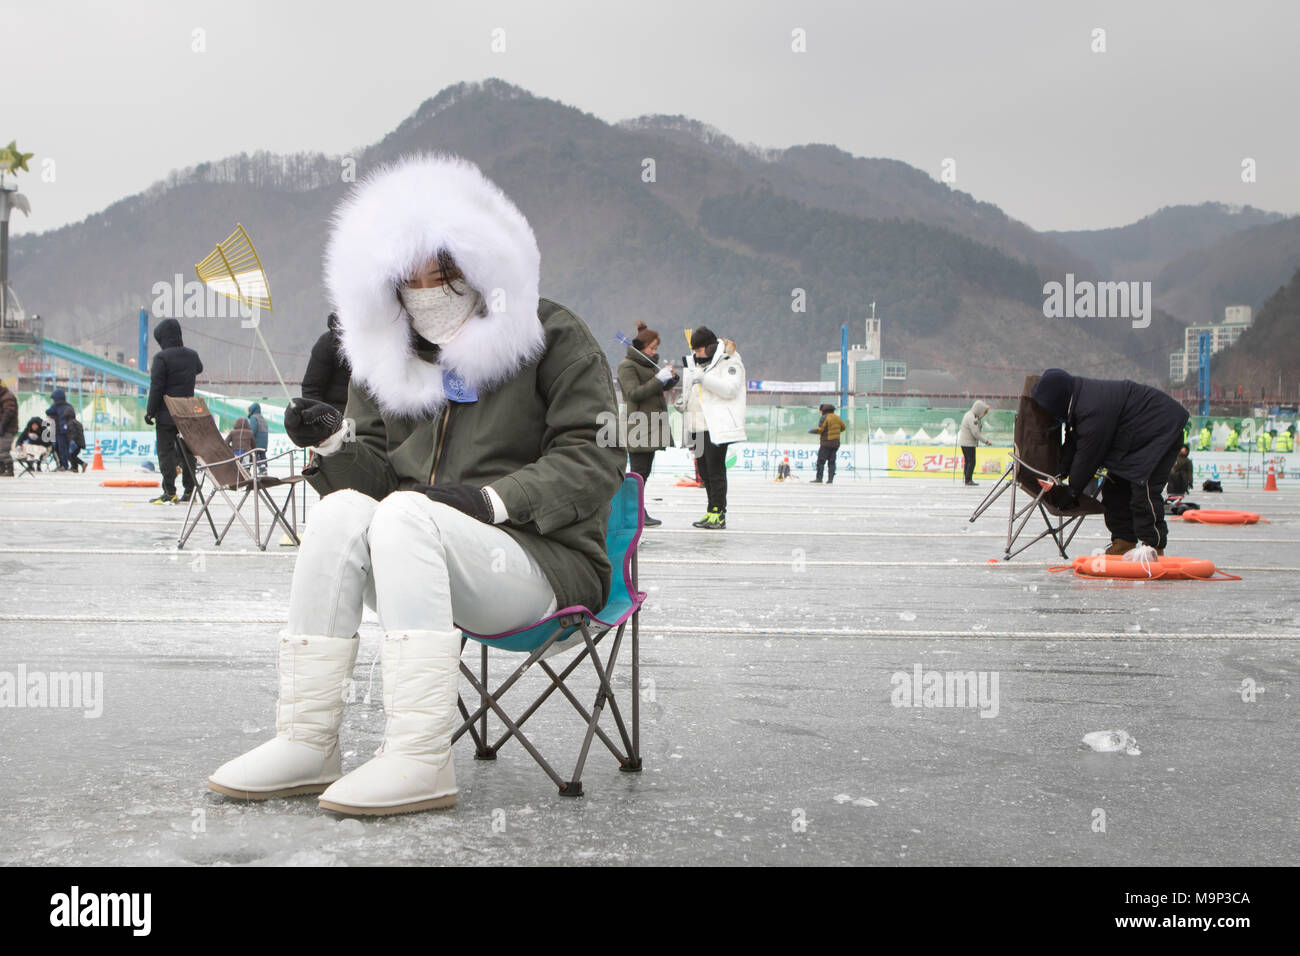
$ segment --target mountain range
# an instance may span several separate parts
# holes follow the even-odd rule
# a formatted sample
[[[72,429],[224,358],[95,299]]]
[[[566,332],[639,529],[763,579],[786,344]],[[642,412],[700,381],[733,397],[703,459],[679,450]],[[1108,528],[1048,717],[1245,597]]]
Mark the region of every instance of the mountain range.
[[[632,334],[639,319],[662,333],[669,358],[685,350],[680,330],[703,325],[737,341],[751,378],[818,379],[826,351],[837,350],[843,321],[857,343],[872,301],[883,322],[883,352],[918,369],[948,369],[965,390],[1016,391],[1023,374],[1057,364],[1086,375],[1165,380],[1168,353],[1181,346],[1183,324],[1221,317],[1224,304],[1261,305],[1300,266],[1300,217],[1210,204],[1165,208],[1130,226],[1087,232],[1040,232],[900,161],[853,156],[831,145],[812,144],[772,150],[739,144],[716,129],[682,116],[645,116],[614,124],[498,80],[450,86],[422,104],[390,134],[352,156],[241,154],[186,169],[71,226],[14,239],[10,273],[27,309],[44,315],[46,335],[76,344],[86,339],[134,354],[136,310],[152,306],[154,284],[185,275],[240,221],[252,236],[267,270],[274,307],[260,326],[286,378],[297,380],[329,310],[319,270],[330,213],[358,177],[405,154],[433,149],[472,159],[513,198],[535,228],[542,253],[542,292],[584,316],[614,363],[623,356],[614,333]],[[1082,279],[1151,281],[1157,309],[1149,328],[1136,329],[1125,319],[1045,319],[1042,285],[1070,273]],[[272,378],[265,356],[237,319],[182,318],[187,341],[203,354],[209,383]]]

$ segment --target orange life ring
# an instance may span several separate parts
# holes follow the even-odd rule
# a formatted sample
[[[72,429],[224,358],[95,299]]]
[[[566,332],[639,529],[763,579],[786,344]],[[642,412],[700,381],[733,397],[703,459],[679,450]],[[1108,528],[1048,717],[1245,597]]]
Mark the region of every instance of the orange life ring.
[[[1166,555],[1150,562],[1126,561],[1119,555],[1089,555],[1076,557],[1070,564],[1050,568],[1054,572],[1071,570],[1077,577],[1152,580],[1240,580],[1240,577],[1221,571],[1210,560]]]
[[[1183,513],[1182,517],[1184,521],[1208,524],[1244,525],[1257,523],[1261,520],[1259,513],[1232,510],[1194,509]]]
[[[100,482],[100,487],[154,488],[159,486],[159,480],[133,479],[108,479]]]

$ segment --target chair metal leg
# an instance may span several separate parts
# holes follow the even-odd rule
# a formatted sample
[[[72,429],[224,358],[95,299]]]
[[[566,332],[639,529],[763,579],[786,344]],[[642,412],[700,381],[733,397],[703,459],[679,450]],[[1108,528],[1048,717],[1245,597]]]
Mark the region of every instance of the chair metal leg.
[[[1081,515],[1071,519],[1068,525],[1072,525],[1069,536],[1066,538],[1062,549],[1064,554],[1064,548],[1068,547],[1076,534],[1081,527],[1085,516]]]
[[[258,536],[242,514],[242,509],[253,489],[249,486],[244,487],[242,496],[237,505],[231,498],[224,488],[219,485],[215,489],[232,509],[232,513],[216,540],[217,545],[222,544],[234,521],[238,519],[248,534],[253,537],[254,542],[261,544]]]
[[[598,652],[585,623],[579,626],[598,675],[600,684],[592,710],[591,716],[577,762],[568,788],[561,788],[561,794],[569,796],[582,796],[581,774],[606,701],[611,702],[611,711],[614,716],[624,740],[629,739],[617,708],[613,703],[614,697],[610,681],[616,660],[621,634],[616,634],[614,646],[611,650],[607,668],[602,668]]]
[[[480,695],[480,710],[481,714],[479,732],[476,736],[476,740],[480,741],[476,749],[475,760],[496,760],[496,749],[485,747],[488,736],[488,704],[488,648],[486,644],[481,644],[481,678],[483,690]]]
[[[1017,480],[1013,474],[1010,486],[1011,493],[1006,546],[1004,550],[1004,560],[1009,560],[1012,555],[1011,549],[1015,539],[1014,524],[1014,519],[1016,514]],[[1014,470],[1014,461],[1012,468]]]
[[[300,546],[301,542],[296,531],[296,521],[292,528],[285,518],[284,512],[294,498],[294,491],[290,486],[289,494],[283,505],[277,506],[270,490],[264,487],[259,487],[260,496],[265,502],[271,513],[271,521],[265,540],[258,541],[261,550],[265,551],[276,529],[277,525],[285,530],[296,546]]]
[[[1062,542],[1060,531],[1063,526],[1063,519],[1058,528],[1053,528],[1052,523],[1046,509],[1040,500],[1038,504],[1038,508],[1041,513],[1054,542],[1055,543],[1062,558],[1068,560],[1068,555],[1067,555]]]
[[[476,745],[476,748],[480,750],[486,746],[484,741],[479,735],[474,725],[473,721],[469,720],[469,712],[462,697],[458,694],[457,705],[459,711],[464,721],[461,729],[457,734],[453,736],[453,744],[467,729]]]
[[[587,656],[587,651],[584,647],[558,676],[544,659],[536,662],[551,679],[551,685],[537,698],[529,706],[517,720],[517,725],[521,727],[546,701],[557,689],[579,708],[586,720],[586,713],[566,685],[567,678],[581,663]],[[497,751],[510,738],[510,732],[506,731],[492,746],[493,751]]]
[[[501,746],[515,737],[557,786],[560,796],[583,796],[581,777],[594,739],[598,737],[618,761],[621,770],[641,770],[639,731],[639,618],[632,614],[633,635],[633,709],[631,730],[626,724],[612,684],[627,621],[616,628],[606,627],[593,635],[590,620],[583,620],[578,625],[584,644],[572,660],[557,673],[543,657],[556,641],[571,636],[572,632],[559,628],[495,689],[488,688],[487,643],[481,644],[479,672],[462,660],[459,669],[479,698],[479,706],[471,712],[463,697],[458,694],[457,706],[463,721],[452,737],[453,743],[468,732],[475,742],[475,759],[494,759]],[[584,721],[586,730],[571,778],[567,780],[561,777],[524,732],[523,726],[556,690],[567,699]],[[533,664],[539,664],[551,682],[518,718],[513,718],[502,708],[501,699]],[[586,659],[590,659],[599,684],[593,706],[588,710],[567,685],[567,679]],[[488,736],[487,717],[489,711],[495,713],[505,726],[500,738],[494,741]],[[599,725],[606,708],[611,713],[624,749]],[[612,630],[614,637],[607,660],[602,661],[597,647]]]
[[[540,698],[539,702],[545,697],[549,696],[552,690],[558,689],[561,693],[570,703],[582,718],[585,724],[590,725],[593,717],[568,687],[560,682],[544,661],[539,666],[543,667],[556,683]],[[603,729],[597,724],[594,732],[610,751],[622,767],[626,766],[629,759],[614,743]],[[522,726],[524,720],[520,719],[518,723]],[[530,708],[530,712],[535,708]]]
[[[262,542],[260,531],[260,526],[259,487],[256,475],[258,475],[255,469],[252,486],[253,492],[254,522],[255,529],[254,539],[260,550],[265,550],[265,546]]]
[[[976,509],[968,520],[972,523],[986,511],[1007,489],[1007,480],[1014,468],[1013,464],[1004,472],[1002,476]]]
[[[216,543],[221,544],[210,509],[212,503],[215,499],[218,487],[215,480],[211,479],[206,469],[201,468],[196,478],[194,493],[190,501],[182,531],[177,544],[178,551],[183,548],[200,520],[206,517]],[[194,514],[195,502],[197,498],[201,506],[198,514]],[[205,498],[204,487],[210,483],[211,488]]]
[[[497,715],[519,741],[559,788],[561,793],[565,792],[566,783],[499,705],[496,697],[487,692],[485,685],[480,684],[475,674],[462,663],[461,671],[475,688],[486,696],[487,704]],[[498,691],[498,697],[502,691]]]
[[[215,540],[216,536],[215,526],[209,511],[211,496],[204,498],[202,484],[196,484],[195,493],[190,502],[182,529],[177,542],[177,549],[182,550],[201,519],[206,517],[209,522]],[[196,498],[200,503],[200,510],[198,514],[193,514]]]
[[[177,549],[181,551],[192,527],[190,520],[195,508],[196,500],[202,501],[202,497],[200,487],[202,480],[201,476],[196,479],[193,493],[189,501],[185,517],[182,526],[182,534],[178,536]]]
[[[623,772],[639,772],[642,768],[639,731],[640,702],[641,696],[639,661],[639,617],[640,607],[638,606],[631,618],[632,640],[631,644],[633,697],[632,704],[632,734],[627,763],[619,767]],[[631,578],[633,591],[639,594],[638,575],[638,555],[634,549],[631,558]]]
[[[499,700],[509,689],[541,656],[554,641],[554,635],[532,652],[498,688],[494,694],[487,694],[487,700],[466,719],[470,723],[479,720],[495,700]],[[461,673],[469,679],[473,687],[486,695],[486,683],[481,683],[476,675],[462,660],[460,664]],[[453,736],[453,742],[463,735],[467,728],[462,726]]]
[[[557,689],[575,706],[585,721],[589,719],[589,715],[566,685],[567,679],[581,664],[588,656],[588,651],[584,646],[558,675],[545,660],[539,658],[536,662],[551,679],[551,685],[536,698],[516,721],[516,727],[522,727]],[[513,731],[507,730],[489,748],[495,753],[512,737]],[[598,730],[617,758],[622,761],[622,756],[603,733]],[[498,700],[504,695],[505,684],[494,694]],[[562,639],[558,631],[549,643]],[[602,632],[594,640],[598,644],[606,632]],[[526,666],[521,665],[520,672],[526,670]]]
[[[639,730],[639,704],[641,696],[639,664],[639,607],[633,614],[631,619],[632,689],[632,728],[631,745],[627,762],[620,767],[621,772],[638,772],[642,770]],[[636,586],[634,573],[634,587]]]

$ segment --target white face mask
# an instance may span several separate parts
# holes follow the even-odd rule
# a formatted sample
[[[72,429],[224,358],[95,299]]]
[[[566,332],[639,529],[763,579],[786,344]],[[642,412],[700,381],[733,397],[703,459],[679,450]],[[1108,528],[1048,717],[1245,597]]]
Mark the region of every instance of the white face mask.
[[[419,335],[431,343],[442,345],[448,343],[458,334],[468,319],[477,312],[481,301],[479,295],[463,283],[456,283],[456,288],[464,294],[456,294],[449,285],[430,288],[400,287],[400,300],[411,317],[412,326]]]

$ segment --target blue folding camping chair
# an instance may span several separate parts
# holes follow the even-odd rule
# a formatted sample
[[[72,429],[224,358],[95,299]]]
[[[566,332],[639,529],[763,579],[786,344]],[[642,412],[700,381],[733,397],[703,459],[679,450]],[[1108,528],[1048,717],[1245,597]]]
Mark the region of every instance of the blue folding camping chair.
[[[479,696],[479,706],[471,713],[462,696],[457,702],[464,721],[453,737],[453,743],[468,731],[476,745],[475,759],[494,760],[500,747],[514,736],[556,784],[562,796],[582,796],[581,776],[593,738],[598,736],[618,761],[622,771],[639,772],[642,766],[639,735],[639,613],[647,593],[637,590],[637,547],[643,528],[642,478],[628,473],[611,502],[605,549],[613,569],[610,596],[598,614],[582,606],[566,607],[531,625],[496,635],[476,634],[463,630],[462,650],[467,639],[481,643],[480,675],[476,675],[462,659],[460,668]],[[523,725],[557,689],[586,721],[586,732],[572,777],[567,780],[561,777],[522,730]],[[501,706],[500,699],[535,663],[550,677],[550,686],[514,721]],[[631,623],[632,686],[630,734],[611,683],[626,626]],[[488,689],[488,651],[490,647],[529,655],[493,692]],[[565,681],[588,658],[597,674],[598,688],[592,709],[588,711]],[[622,750],[598,724],[606,707],[612,716],[622,743]],[[558,673],[546,660],[573,647],[582,648]],[[499,740],[489,744],[488,711],[496,714],[506,728]],[[612,632],[614,636],[608,658],[603,664],[597,646]]]

